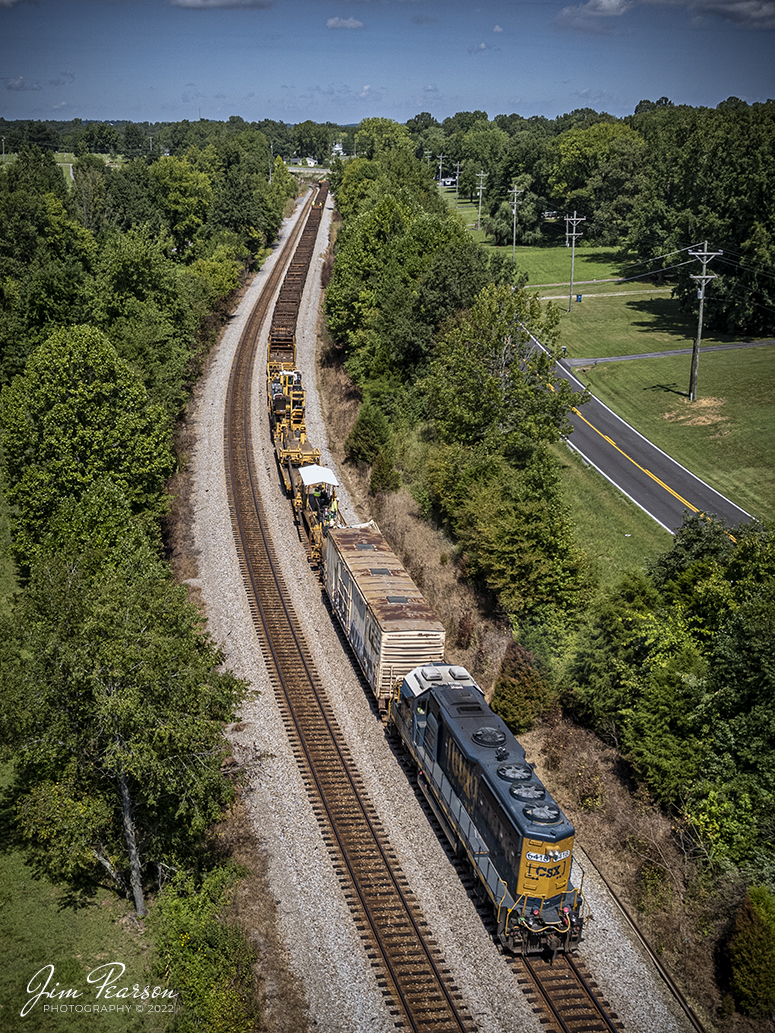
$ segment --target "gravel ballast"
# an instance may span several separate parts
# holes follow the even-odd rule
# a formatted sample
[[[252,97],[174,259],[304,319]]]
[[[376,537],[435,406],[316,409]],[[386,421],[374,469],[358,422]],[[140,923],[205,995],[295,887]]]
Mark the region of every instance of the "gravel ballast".
[[[199,581],[210,634],[222,646],[228,667],[252,686],[240,717],[241,730],[228,733],[237,758],[250,769],[245,798],[256,837],[267,860],[269,881],[276,904],[278,928],[309,1005],[309,1028],[330,1033],[371,1033],[395,1028],[354,925],[295,762],[258,645],[239,570],[227,500],[223,454],[223,413],[230,368],[246,318],[263,285],[274,254],[254,279],[213,354],[196,399],[193,422],[196,442],[191,462],[195,538]],[[303,619],[307,641],[353,757],[425,917],[471,1013],[483,1033],[536,1033],[541,1027],[492,940],[386,740],[383,727],[345,653],[297,534],[288,500],[284,497],[269,437],[263,352],[259,347],[255,371],[253,425],[255,464],[270,526],[296,613]],[[601,884],[587,864],[587,892],[594,916],[582,954],[615,1011],[632,1033],[678,1033],[685,1028],[661,982],[633,944]],[[297,325],[298,364],[305,378],[308,438],[322,449],[321,464],[333,467],[315,385],[320,273],[333,207],[328,199]],[[349,523],[362,519],[340,488],[340,510]]]

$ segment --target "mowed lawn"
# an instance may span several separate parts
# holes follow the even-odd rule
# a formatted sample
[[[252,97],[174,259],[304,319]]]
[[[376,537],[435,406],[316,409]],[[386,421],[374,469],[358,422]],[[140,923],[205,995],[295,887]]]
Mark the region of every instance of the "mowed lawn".
[[[577,368],[575,372],[590,391],[663,450],[757,518],[770,524],[775,520],[775,344],[720,352],[704,352],[700,357],[697,401],[688,401],[690,355],[650,359],[644,358]]]
[[[130,904],[104,889],[88,900],[54,885],[36,869],[32,859],[14,838],[10,799],[7,795],[11,772],[10,765],[0,766],[0,814],[3,830],[0,853],[0,1031],[22,1030],[29,1033],[157,1033],[169,1027],[171,1015],[152,1011],[147,1001],[141,1013],[137,1008],[141,1001],[97,1001],[97,987],[86,982],[91,969],[114,961],[127,966],[116,987],[156,985],[162,981],[148,975],[151,952],[149,937],[134,917]],[[33,994],[26,992],[35,975],[47,965],[53,965],[56,973],[49,989],[58,981],[60,989],[78,990],[81,997],[62,1000],[78,1005],[131,1004],[131,1012],[89,1011],[53,1012],[47,998],[40,998],[23,1019],[19,1014]]]
[[[567,313],[567,298],[563,305],[564,312],[561,318],[560,344],[565,347],[568,358],[594,358],[670,351],[692,348],[697,332],[697,316],[681,311],[678,302],[667,293],[641,286],[636,293],[603,296],[583,295],[581,303],[573,301],[571,311]],[[733,343],[740,339],[727,334],[722,334],[703,329],[702,345]]]

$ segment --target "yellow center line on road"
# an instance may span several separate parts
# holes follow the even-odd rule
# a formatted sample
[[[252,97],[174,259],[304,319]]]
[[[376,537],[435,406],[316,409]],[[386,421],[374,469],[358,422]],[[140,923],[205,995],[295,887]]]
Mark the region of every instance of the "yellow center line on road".
[[[696,513],[701,511],[650,471],[643,467],[612,441],[608,436],[604,434],[582,415],[580,411],[574,407],[573,412],[581,419],[596,433],[609,443],[618,452],[657,484],[692,511]]]
[[[602,432],[583,416],[577,407],[572,407],[572,411],[596,433],[605,440],[625,458],[686,507],[693,512],[701,514],[701,510],[692,504],[649,470],[643,467],[625,452],[609,437]],[[724,531],[733,543],[737,544],[737,539],[729,530]],[[553,384],[549,383],[547,385],[552,392],[556,392]],[[708,519],[707,514],[702,514]]]

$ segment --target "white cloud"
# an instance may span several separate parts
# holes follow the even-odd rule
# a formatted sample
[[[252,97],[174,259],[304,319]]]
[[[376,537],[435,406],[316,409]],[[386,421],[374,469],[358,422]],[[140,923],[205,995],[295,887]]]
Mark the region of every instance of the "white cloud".
[[[636,5],[634,0],[588,0],[588,2],[575,7],[566,7],[557,15],[556,24],[562,28],[599,34],[605,34],[612,30],[611,19],[619,18]]]
[[[476,46],[472,46],[468,48],[468,53],[471,54],[479,53],[488,49],[486,44],[483,42]]]
[[[328,29],[360,29],[364,27],[363,23],[354,18],[343,19],[336,17],[327,19],[326,24]]]
[[[775,2],[771,0],[691,0],[688,4],[689,11],[695,16],[711,15],[747,27],[765,29],[775,28]]]
[[[19,0],[0,0],[0,7],[11,7],[16,3],[21,1]]]
[[[560,28],[606,35],[614,30],[617,19],[628,13],[636,7],[657,6],[672,6],[685,8],[695,22],[712,16],[746,28],[775,29],[775,0],[589,0],[581,4],[564,8],[554,21]]]
[[[29,83],[21,76],[12,78],[5,78],[1,80],[4,84],[6,89],[15,92],[40,91],[42,87],[39,81]]]
[[[169,4],[190,9],[206,10],[223,8],[230,9],[267,9],[273,6],[274,0],[166,0]]]
[[[499,33],[503,32],[503,28],[496,24],[492,32]]]

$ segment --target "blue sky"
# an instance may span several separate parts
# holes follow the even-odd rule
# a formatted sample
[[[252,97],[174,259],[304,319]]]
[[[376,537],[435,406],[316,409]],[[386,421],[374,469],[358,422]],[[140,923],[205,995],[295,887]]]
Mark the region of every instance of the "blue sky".
[[[714,106],[732,94],[752,103],[775,97],[775,0],[541,0],[213,0],[0,0],[0,114],[9,119],[127,119],[132,120],[225,119],[233,114],[251,120],[355,122],[375,114],[403,121],[424,110],[441,120],[461,110],[555,116],[583,106],[621,116],[632,112],[639,99],[667,96],[675,103]]]

